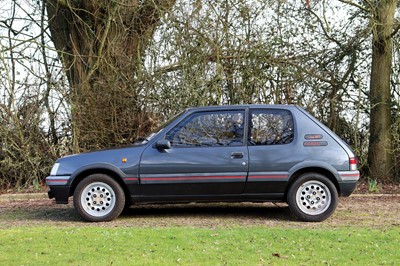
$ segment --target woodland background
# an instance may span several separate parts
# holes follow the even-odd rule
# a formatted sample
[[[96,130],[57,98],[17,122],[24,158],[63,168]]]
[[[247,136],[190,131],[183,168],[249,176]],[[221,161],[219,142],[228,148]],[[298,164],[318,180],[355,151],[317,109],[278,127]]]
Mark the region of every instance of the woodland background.
[[[22,190],[40,188],[55,159],[66,154],[129,144],[139,136],[144,136],[169,117],[186,107],[206,105],[261,103],[294,104],[302,106],[327,125],[352,146],[360,160],[360,169],[365,177],[380,182],[400,182],[400,1],[394,0],[274,0],[140,0],[0,0],[0,190]]]

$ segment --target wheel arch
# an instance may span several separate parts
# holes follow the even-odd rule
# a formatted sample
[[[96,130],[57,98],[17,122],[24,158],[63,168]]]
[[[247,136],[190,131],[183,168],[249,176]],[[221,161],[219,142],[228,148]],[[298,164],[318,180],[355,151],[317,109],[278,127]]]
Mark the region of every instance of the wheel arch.
[[[291,186],[296,179],[300,176],[306,173],[316,173],[321,174],[325,176],[334,184],[337,191],[340,196],[340,188],[338,180],[334,173],[327,169],[322,167],[305,167],[297,170],[291,174],[289,179],[288,184],[285,190],[285,199],[287,196],[287,194]]]
[[[85,167],[85,169],[82,169],[74,174],[71,182],[70,183],[70,191],[69,193],[71,197],[73,195],[78,184],[85,178],[91,175],[96,174],[104,174],[109,176],[113,179],[120,185],[124,192],[126,201],[130,201],[130,194],[126,184],[125,183],[123,179],[123,175],[116,170],[109,167],[105,167],[99,165],[95,167]]]

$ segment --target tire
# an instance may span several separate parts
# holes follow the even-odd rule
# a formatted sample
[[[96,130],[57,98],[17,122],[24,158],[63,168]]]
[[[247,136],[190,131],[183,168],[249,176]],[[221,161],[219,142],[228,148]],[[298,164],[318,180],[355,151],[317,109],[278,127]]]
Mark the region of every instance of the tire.
[[[288,191],[287,200],[289,208],[294,215],[302,221],[311,222],[319,222],[324,220],[331,216],[337,207],[338,199],[338,193],[334,184],[324,175],[317,173],[307,173],[298,177],[291,185]]]
[[[110,221],[118,217],[121,213],[125,205],[125,195],[123,190],[117,181],[116,181],[107,175],[103,174],[93,174],[83,179],[76,187],[73,198],[74,206],[79,215],[84,219],[91,222],[97,222]]]

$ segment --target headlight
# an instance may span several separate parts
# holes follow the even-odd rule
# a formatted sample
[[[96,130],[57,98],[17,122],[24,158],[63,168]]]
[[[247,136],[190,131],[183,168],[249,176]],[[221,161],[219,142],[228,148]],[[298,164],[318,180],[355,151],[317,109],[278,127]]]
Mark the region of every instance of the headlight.
[[[59,163],[55,163],[52,168],[51,172],[50,173],[51,176],[56,176],[57,175],[57,171],[59,167],[60,164]]]

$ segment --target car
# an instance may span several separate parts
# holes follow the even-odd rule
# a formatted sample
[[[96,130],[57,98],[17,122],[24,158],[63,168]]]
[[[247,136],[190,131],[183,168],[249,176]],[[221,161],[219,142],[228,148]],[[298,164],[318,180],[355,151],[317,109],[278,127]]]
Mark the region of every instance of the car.
[[[294,216],[303,221],[314,222],[322,221],[332,215],[336,208],[340,196],[348,196],[354,191],[359,175],[356,156],[348,145],[328,128],[302,108],[294,105],[229,105],[207,107],[187,108],[142,140],[127,147],[83,153],[64,157],[57,160],[46,180],[49,199],[55,198],[56,204],[67,204],[71,195],[77,213],[85,220],[93,222],[109,221],[118,217],[124,209],[134,204],[155,203],[226,202],[286,202]]]

